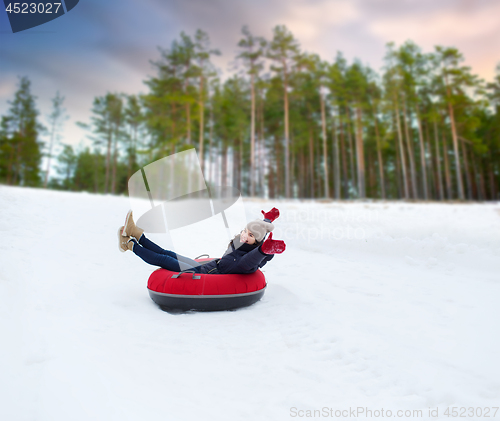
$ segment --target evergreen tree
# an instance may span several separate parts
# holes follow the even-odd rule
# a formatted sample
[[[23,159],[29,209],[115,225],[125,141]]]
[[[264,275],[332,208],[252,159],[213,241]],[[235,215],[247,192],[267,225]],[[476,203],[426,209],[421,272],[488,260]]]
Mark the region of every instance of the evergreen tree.
[[[270,68],[279,74],[283,81],[283,97],[284,119],[284,140],[285,152],[284,156],[285,168],[285,197],[289,198],[291,193],[290,188],[290,162],[289,145],[290,141],[289,134],[289,103],[288,92],[290,85],[290,77],[300,53],[298,43],[291,32],[283,25],[277,25],[273,31],[273,38],[269,45],[267,53],[267,57],[277,63]]]
[[[250,140],[251,144],[250,159],[250,195],[255,196],[255,137],[256,115],[256,95],[255,88],[256,82],[259,78],[259,74],[263,67],[263,63],[262,58],[264,55],[267,42],[261,37],[253,36],[247,26],[243,26],[242,31],[244,38],[239,41],[238,46],[242,49],[236,58],[242,59],[250,77],[251,107]]]
[[[128,178],[138,169],[137,156],[137,151],[139,143],[139,138],[141,133],[141,129],[144,119],[143,111],[138,96],[134,95],[128,95],[126,107],[124,110],[124,116],[128,129],[126,133],[126,137],[127,145],[126,149],[128,158],[127,163],[127,172]]]
[[[116,171],[118,162],[119,148],[124,136],[124,111],[122,95],[113,93],[109,93],[104,96],[95,98],[93,104],[91,120],[91,125],[87,124],[79,123],[80,126],[89,130],[93,133],[90,137],[98,151],[102,145],[106,149],[105,168],[104,193],[115,193],[116,189]]]
[[[54,145],[60,140],[60,132],[62,128],[62,124],[64,120],[68,118],[65,114],[65,110],[62,105],[64,101],[64,96],[63,98],[60,94],[58,90],[55,97],[52,100],[53,107],[52,112],[49,116],[50,137],[48,153],[47,154],[48,159],[46,172],[45,173],[44,188],[47,188]]]
[[[0,176],[8,185],[38,186],[41,180],[40,173],[40,167],[42,155],[41,151],[42,143],[39,139],[40,132],[44,128],[37,121],[39,113],[36,107],[35,98],[31,92],[31,83],[27,77],[20,77],[18,84],[18,89],[15,93],[13,101],[7,101],[10,105],[7,115],[2,117],[0,133],[0,138],[2,142],[0,146]]]
[[[205,109],[206,85],[205,81],[211,77],[215,76],[212,63],[210,61],[210,55],[221,55],[219,50],[210,48],[210,40],[208,34],[202,30],[198,29],[195,35],[194,54],[196,65],[194,72],[199,81],[198,90],[199,125],[199,147],[198,151],[200,158],[200,165],[203,172],[205,158],[204,154],[205,120]]]
[[[75,167],[79,158],[75,153],[73,147],[70,145],[63,145],[63,149],[58,158],[59,165],[58,172],[63,178],[61,185],[65,190],[71,190],[75,187],[73,177],[74,177]]]
[[[356,142],[357,173],[358,187],[358,198],[366,198],[365,165],[364,138],[364,111],[367,107],[368,99],[368,87],[367,72],[360,62],[356,61],[347,69],[346,76],[346,82],[348,89],[349,101],[355,112]]]
[[[470,100],[467,94],[467,89],[475,89],[479,88],[481,82],[475,75],[471,74],[469,66],[459,66],[463,59],[463,55],[455,48],[448,48],[437,46],[433,56],[436,72],[436,84],[440,86],[443,99],[446,104],[452,137],[458,195],[459,199],[464,200],[465,196],[462,174],[462,166],[460,156],[459,132],[457,126],[457,121],[456,117],[457,107],[461,107]]]

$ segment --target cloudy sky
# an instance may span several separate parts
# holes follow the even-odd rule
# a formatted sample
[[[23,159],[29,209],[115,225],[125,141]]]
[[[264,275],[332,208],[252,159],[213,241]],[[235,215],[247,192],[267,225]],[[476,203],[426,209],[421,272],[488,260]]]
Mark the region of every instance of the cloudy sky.
[[[427,53],[436,45],[455,46],[465,55],[465,63],[473,68],[473,72],[490,81],[500,60],[500,0],[80,0],[79,4],[66,15],[46,24],[20,33],[12,34],[5,9],[0,10],[0,115],[5,113],[16,89],[18,76],[25,75],[31,79],[33,92],[38,98],[38,105],[43,118],[50,112],[50,100],[58,89],[66,98],[65,104],[70,117],[64,129],[64,142],[77,145],[85,138],[85,133],[75,125],[76,121],[88,122],[93,98],[111,92],[137,93],[145,91],[144,80],[155,73],[148,61],[158,59],[158,46],[167,47],[182,30],[190,34],[200,27],[209,34],[213,46],[223,53],[213,61],[225,73],[236,52],[236,45],[241,36],[241,27],[246,24],[254,34],[270,39],[273,26],[280,24],[286,25],[299,41],[303,50],[320,54],[324,60],[332,60],[339,50],[350,60],[357,57],[377,70],[381,68],[386,42],[393,41],[398,45],[411,38]]]

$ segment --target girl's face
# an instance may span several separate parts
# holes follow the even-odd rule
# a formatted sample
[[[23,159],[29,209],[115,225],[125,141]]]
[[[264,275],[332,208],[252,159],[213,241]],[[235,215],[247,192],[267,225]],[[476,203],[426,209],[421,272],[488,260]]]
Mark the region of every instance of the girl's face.
[[[251,231],[250,231],[246,228],[242,230],[242,231],[240,234],[240,238],[241,242],[246,243],[251,245],[255,243],[256,241],[255,237],[254,236]]]

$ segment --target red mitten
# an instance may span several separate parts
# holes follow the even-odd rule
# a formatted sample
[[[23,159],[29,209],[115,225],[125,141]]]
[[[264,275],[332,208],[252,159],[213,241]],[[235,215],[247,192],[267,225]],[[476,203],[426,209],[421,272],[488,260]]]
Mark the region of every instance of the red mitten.
[[[272,237],[272,233],[270,233],[269,236],[264,242],[261,246],[261,249],[263,253],[268,254],[279,254],[283,252],[285,250],[286,246],[283,240],[273,240]]]
[[[272,209],[268,212],[267,213],[262,210],[261,212],[265,216],[263,217],[271,222],[272,222],[280,216],[279,210],[275,207],[272,208],[274,209]]]

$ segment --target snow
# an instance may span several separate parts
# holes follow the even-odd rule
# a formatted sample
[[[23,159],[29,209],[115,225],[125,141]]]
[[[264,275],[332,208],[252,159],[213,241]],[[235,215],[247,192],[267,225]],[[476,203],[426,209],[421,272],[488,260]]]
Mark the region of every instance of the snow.
[[[146,282],[153,269],[130,252],[119,253],[115,234],[129,208],[129,198],[0,186],[0,252],[3,260],[0,269],[0,419],[20,421],[139,420],[282,420],[304,418],[321,410],[380,409],[395,411],[421,409],[426,420],[430,409],[439,408],[439,419],[449,419],[443,414],[447,407],[499,407],[500,397],[499,331],[500,309],[500,203],[478,204],[429,204],[398,202],[336,202],[243,200],[248,221],[260,216],[260,210],[278,206],[282,215],[275,223],[274,239],[284,239],[288,249],[263,268],[269,285],[263,299],[251,307],[227,312],[173,314],[160,311],[147,294]]]

